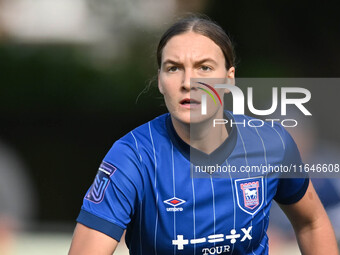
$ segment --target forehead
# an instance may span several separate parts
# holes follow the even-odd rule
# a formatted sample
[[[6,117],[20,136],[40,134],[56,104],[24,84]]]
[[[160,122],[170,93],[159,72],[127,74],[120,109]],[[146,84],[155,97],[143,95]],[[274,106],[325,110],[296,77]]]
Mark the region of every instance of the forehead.
[[[171,38],[167,43],[163,49],[162,56],[162,62],[164,59],[171,58],[182,60],[189,57],[193,60],[200,58],[212,58],[218,62],[221,61],[225,61],[223,53],[220,47],[213,41],[209,38],[200,34],[192,32],[188,32],[183,34],[177,35]]]

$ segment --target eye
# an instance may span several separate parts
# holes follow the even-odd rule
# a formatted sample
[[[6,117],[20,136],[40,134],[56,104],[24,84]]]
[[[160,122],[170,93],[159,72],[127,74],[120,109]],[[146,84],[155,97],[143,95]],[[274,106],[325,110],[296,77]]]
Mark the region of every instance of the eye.
[[[167,70],[169,72],[175,72],[179,70],[180,69],[176,66],[170,66],[172,67],[168,67]]]
[[[200,68],[201,70],[206,71],[210,71],[213,69],[211,67],[204,65],[203,64]]]

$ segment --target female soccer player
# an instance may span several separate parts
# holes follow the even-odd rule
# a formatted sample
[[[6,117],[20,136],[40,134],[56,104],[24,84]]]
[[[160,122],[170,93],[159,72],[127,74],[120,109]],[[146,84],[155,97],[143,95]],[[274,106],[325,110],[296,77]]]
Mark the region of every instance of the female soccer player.
[[[69,254],[112,254],[126,229],[126,242],[131,254],[205,254],[268,254],[268,239],[266,232],[268,225],[270,207],[273,199],[278,202],[289,218],[295,230],[299,246],[303,254],[338,254],[337,247],[332,227],[324,210],[308,178],[274,178],[259,174],[233,175],[229,173],[228,178],[218,178],[220,173],[201,173],[201,178],[191,178],[191,168],[210,162],[218,163],[222,167],[232,166],[240,170],[242,166],[259,165],[301,164],[301,160],[294,141],[280,125],[266,125],[260,128],[247,127],[233,125],[231,129],[223,125],[212,126],[212,119],[225,119],[240,123],[250,118],[243,115],[235,115],[228,111],[223,111],[223,107],[208,100],[206,114],[201,114],[202,101],[201,97],[205,91],[214,91],[206,82],[190,84],[190,78],[219,78],[228,81],[234,78],[235,73],[233,49],[230,41],[223,29],[210,20],[198,17],[190,17],[181,20],[170,27],[161,38],[157,52],[158,70],[158,88],[163,95],[169,113],[162,115],[130,132],[115,142],[101,164],[93,184],[85,196],[74,235]],[[215,97],[223,97],[224,89],[216,89]]]

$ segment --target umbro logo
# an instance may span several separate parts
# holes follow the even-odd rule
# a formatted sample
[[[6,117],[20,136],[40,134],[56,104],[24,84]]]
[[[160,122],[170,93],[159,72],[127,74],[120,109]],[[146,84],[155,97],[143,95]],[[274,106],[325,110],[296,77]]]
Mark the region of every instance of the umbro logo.
[[[174,198],[171,198],[167,200],[163,201],[166,204],[171,206],[173,207],[169,207],[165,209],[168,211],[183,211],[183,208],[181,207],[177,207],[180,205],[184,204],[186,201],[182,199],[176,197],[172,197]]]

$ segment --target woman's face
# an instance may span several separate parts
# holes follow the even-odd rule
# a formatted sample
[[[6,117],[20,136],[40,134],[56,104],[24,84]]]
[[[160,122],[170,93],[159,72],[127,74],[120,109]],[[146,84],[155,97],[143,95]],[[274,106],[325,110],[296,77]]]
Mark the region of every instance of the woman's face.
[[[228,70],[226,69],[224,56],[220,47],[207,37],[193,32],[189,32],[172,37],[163,48],[161,65],[158,77],[158,84],[160,92],[164,95],[165,102],[168,109],[173,118],[182,123],[198,123],[216,117],[223,109],[219,103],[215,104],[210,96],[207,96],[207,115],[201,115],[201,96],[206,93],[197,87],[207,88],[198,84],[190,84],[190,78],[234,78],[235,69],[232,67]],[[224,91],[223,89],[216,89],[222,99]],[[212,86],[215,84],[208,84]]]

